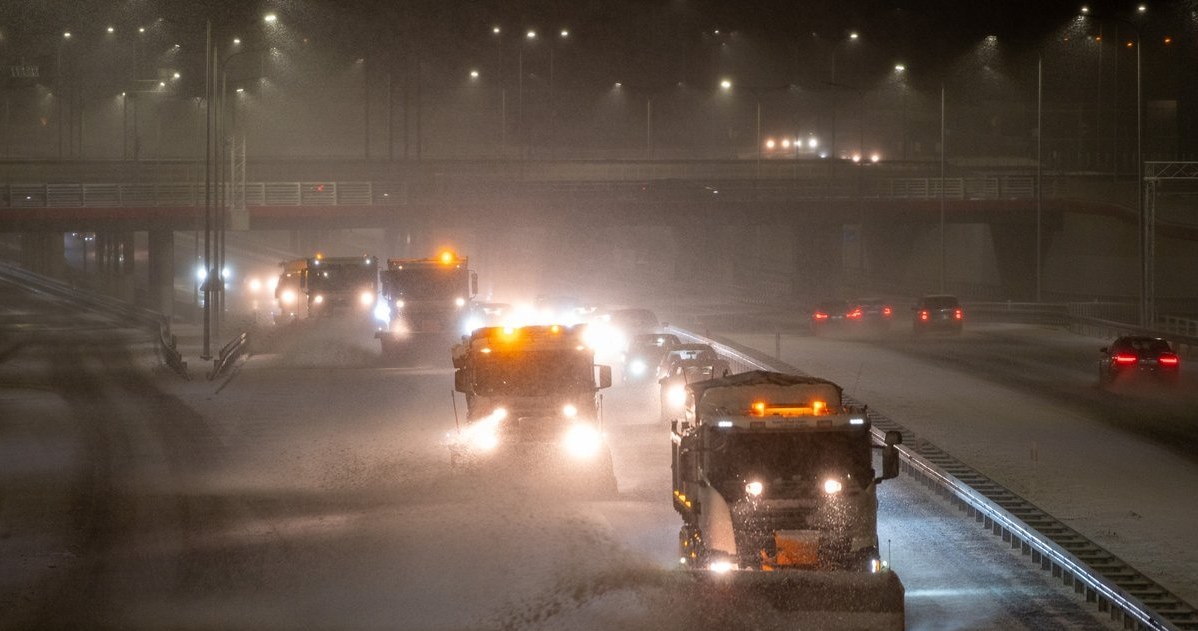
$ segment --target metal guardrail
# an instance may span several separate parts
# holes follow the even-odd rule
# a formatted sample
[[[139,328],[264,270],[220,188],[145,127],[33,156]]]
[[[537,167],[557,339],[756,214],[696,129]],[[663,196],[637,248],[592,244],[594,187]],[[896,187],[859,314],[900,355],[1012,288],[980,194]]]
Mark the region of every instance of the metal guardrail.
[[[94,183],[8,184],[0,185],[0,208],[103,208],[126,207],[195,207],[204,205],[204,188],[202,184],[186,182],[182,183]],[[374,203],[372,182],[249,182],[244,185],[244,197],[248,206],[325,206],[370,205]],[[230,186],[227,190],[229,203],[243,192],[239,186],[237,192]]]
[[[213,368],[207,377],[210,382],[230,368],[241,355],[245,354],[248,348],[249,334],[246,332],[242,332],[223,346],[219,352],[217,357],[213,359]]]
[[[597,191],[616,199],[653,199],[661,197],[698,197],[703,199],[748,200],[842,199],[935,200],[943,193],[948,200],[1003,200],[1035,198],[1035,178],[1028,176],[963,177],[959,178],[859,178],[855,177],[778,179],[731,178],[725,173],[708,180],[657,179],[564,180],[511,180],[438,173],[424,186],[411,187],[403,182],[319,181],[250,182],[226,192],[230,199],[243,197],[247,206],[355,206],[392,205],[403,199],[426,197],[457,198],[485,193],[492,196],[527,194],[594,195]],[[69,183],[0,185],[0,208],[196,207],[204,204],[204,186],[193,182],[173,183]]]
[[[1021,552],[1083,597],[1126,628],[1172,631],[1198,629],[1198,610],[1122,561],[1022,498],[962,463],[892,420],[872,410],[867,410],[876,442],[883,443],[886,430],[903,432],[905,444],[898,446],[904,471],[951,500],[994,534]],[[691,340],[711,344],[737,370],[759,369],[804,374],[793,366],[729,342],[670,326],[671,332]],[[846,395],[845,400],[852,404],[861,404]]]
[[[92,309],[136,323],[155,332],[155,342],[160,356],[169,367],[185,379],[189,379],[186,365],[178,351],[173,336],[169,334],[171,322],[163,315],[111,297],[82,290],[51,278],[40,275],[10,264],[0,262],[0,274],[26,285],[31,286],[54,296],[85,305]]]

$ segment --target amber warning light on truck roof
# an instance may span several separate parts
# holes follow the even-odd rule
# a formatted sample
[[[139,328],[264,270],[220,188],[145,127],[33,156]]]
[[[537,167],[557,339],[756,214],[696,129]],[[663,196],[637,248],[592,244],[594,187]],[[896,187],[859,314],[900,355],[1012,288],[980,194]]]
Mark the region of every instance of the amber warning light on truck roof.
[[[769,416],[781,416],[785,417],[800,416],[819,416],[827,413],[827,403],[823,401],[812,401],[809,405],[795,404],[782,404],[772,405],[762,401],[755,401],[751,407],[751,415],[760,417]]]
[[[453,264],[456,260],[456,255],[452,251],[448,250],[443,250],[440,255],[440,260],[443,264],[448,265]]]

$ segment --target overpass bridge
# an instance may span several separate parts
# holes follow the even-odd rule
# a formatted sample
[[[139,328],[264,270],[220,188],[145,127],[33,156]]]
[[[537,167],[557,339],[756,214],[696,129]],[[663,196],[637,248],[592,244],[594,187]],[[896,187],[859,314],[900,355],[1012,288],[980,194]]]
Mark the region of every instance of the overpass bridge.
[[[0,164],[0,233],[20,233],[26,265],[52,273],[62,257],[61,233],[96,233],[97,269],[128,275],[133,269],[107,259],[133,262],[133,232],[148,232],[148,264],[160,287],[150,294],[168,295],[163,283],[174,276],[173,232],[203,230],[208,209],[230,229],[307,231],[355,228],[382,229],[381,255],[393,254],[398,236],[455,230],[496,231],[537,227],[604,235],[619,242],[626,231],[663,233],[675,252],[673,267],[688,273],[780,278],[787,290],[828,291],[847,271],[866,276],[880,269],[910,268],[914,259],[927,259],[928,244],[943,222],[952,239],[990,250],[990,262],[971,261],[962,266],[977,284],[995,283],[1004,297],[1027,298],[1034,287],[1036,231],[1043,230],[1043,256],[1071,217],[1092,217],[1122,231],[1137,226],[1135,183],[1056,173],[1042,178],[1039,191],[1034,170],[1018,166],[952,166],[941,179],[937,163],[858,164],[843,162],[775,160],[621,161],[453,161],[271,160],[252,162],[210,198],[205,191],[203,165],[192,162],[41,162]],[[1166,238],[1198,242],[1198,223],[1164,221],[1159,227]],[[988,235],[963,237],[981,226]]]

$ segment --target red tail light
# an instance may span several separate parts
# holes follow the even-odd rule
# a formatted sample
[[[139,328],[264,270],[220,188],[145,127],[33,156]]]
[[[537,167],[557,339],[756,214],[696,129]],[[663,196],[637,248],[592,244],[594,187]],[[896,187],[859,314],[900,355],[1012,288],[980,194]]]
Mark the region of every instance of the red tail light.
[[[954,312],[954,318],[959,320],[964,318],[963,317],[963,311],[960,309],[956,309]]]
[[[892,315],[892,310],[890,307],[886,306],[887,307],[883,307],[882,312],[883,315],[888,317]]]
[[[847,317],[851,319],[860,319],[862,316],[862,309],[855,309],[847,314]]]
[[[1162,354],[1158,359],[1159,364],[1166,366],[1177,366],[1179,363],[1179,358],[1174,354]]]
[[[828,318],[828,314],[820,312],[816,312],[816,313],[812,315],[815,320],[824,320]]]
[[[1121,365],[1126,365],[1133,364],[1138,360],[1137,356],[1130,354],[1125,354],[1121,353],[1113,356],[1114,363]]]
[[[926,321],[929,319],[929,315],[927,311],[922,309],[919,313],[919,319],[922,321]]]

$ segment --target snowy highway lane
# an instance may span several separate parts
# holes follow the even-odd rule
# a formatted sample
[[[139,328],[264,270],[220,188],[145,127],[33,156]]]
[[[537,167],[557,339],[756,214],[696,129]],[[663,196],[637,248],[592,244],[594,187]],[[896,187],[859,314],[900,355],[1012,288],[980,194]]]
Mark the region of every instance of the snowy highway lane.
[[[599,502],[566,490],[452,473],[441,439],[453,424],[449,360],[394,367],[381,362],[368,331],[349,326],[312,326],[289,330],[271,354],[253,356],[227,383],[181,382],[119,346],[50,344],[28,346],[0,365],[3,446],[22,457],[2,460],[0,626],[144,628],[654,629],[792,628],[793,614],[766,612],[748,616],[737,604],[703,603],[674,568],[678,519],[669,504],[668,438],[651,391],[614,388],[605,403],[621,494]],[[897,481],[883,486],[880,534],[885,552],[908,587],[908,629],[1108,629],[1088,607],[946,505],[912,484]]]

